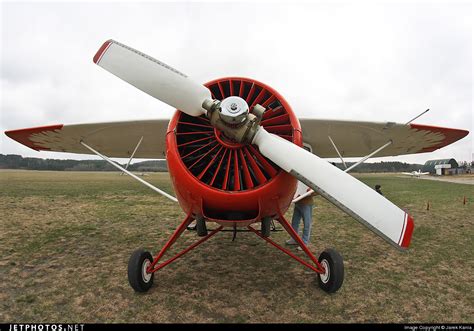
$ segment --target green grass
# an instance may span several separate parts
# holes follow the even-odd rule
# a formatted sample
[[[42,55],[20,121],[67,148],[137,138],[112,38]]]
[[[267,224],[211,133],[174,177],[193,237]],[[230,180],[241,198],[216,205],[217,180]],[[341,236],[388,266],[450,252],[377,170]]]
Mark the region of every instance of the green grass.
[[[415,229],[410,250],[404,253],[396,250],[318,196],[313,214],[312,250],[317,254],[327,247],[334,247],[343,255],[345,266],[345,281],[340,291],[333,295],[326,294],[318,288],[315,274],[250,233],[240,233],[232,243],[232,233],[219,233],[212,239],[156,274],[154,287],[145,295],[136,294],[129,286],[126,275],[128,258],[133,250],[142,246],[155,253],[162,246],[185,215],[177,205],[127,177],[111,173],[37,172],[33,171],[0,171],[0,322],[294,322],[298,323],[317,322],[454,322],[474,323],[474,229],[473,186],[399,177],[395,175],[357,175],[368,185],[380,184],[385,195],[415,218]],[[167,174],[153,174],[145,178],[168,192],[173,192]],[[173,249],[174,252],[197,239],[194,232],[186,232]],[[283,231],[271,234],[275,241],[282,243],[288,238]],[[469,200],[467,205],[461,204],[464,196]],[[426,210],[426,202],[430,200],[430,211]]]

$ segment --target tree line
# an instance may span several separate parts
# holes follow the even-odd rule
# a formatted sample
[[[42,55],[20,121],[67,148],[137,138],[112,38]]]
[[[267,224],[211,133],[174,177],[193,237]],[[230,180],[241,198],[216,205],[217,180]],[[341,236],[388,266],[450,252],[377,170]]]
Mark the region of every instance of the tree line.
[[[8,155],[0,154],[0,169],[13,169],[36,170],[71,171],[117,171],[117,169],[103,160],[72,160],[46,159],[27,157],[23,157],[19,155],[9,154]],[[372,163],[364,163],[351,170],[351,172],[409,172],[421,169],[422,164],[413,164],[398,162],[382,162]],[[147,172],[167,172],[167,166],[166,161],[160,160],[148,161],[136,162],[130,165],[128,169],[132,171]],[[345,169],[342,163],[332,163],[341,169]],[[347,167],[355,163],[346,162]]]
[[[368,173],[391,172],[408,172],[417,171],[422,168],[423,164],[413,164],[394,161],[387,162],[381,161],[382,162],[368,163],[363,163],[357,166],[349,172],[364,173]],[[342,170],[346,169],[342,163],[332,163]],[[346,162],[346,166],[348,167],[352,166],[356,162]]]
[[[117,169],[104,160],[72,160],[46,159],[27,157],[23,157],[19,155],[9,154],[8,155],[0,154],[0,169],[13,169],[36,170],[70,171],[117,171]],[[132,163],[127,169],[131,171],[148,172],[167,172],[167,166],[166,161],[147,161]],[[125,164],[119,164],[125,167]]]

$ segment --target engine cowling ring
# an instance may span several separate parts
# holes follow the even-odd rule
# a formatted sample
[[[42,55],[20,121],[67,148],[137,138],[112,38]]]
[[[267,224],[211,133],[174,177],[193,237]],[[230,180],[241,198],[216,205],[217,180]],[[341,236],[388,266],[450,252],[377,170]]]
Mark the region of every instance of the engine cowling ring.
[[[246,220],[276,214],[276,207],[283,211],[287,209],[296,188],[296,180],[260,154],[256,146],[239,144],[228,140],[210,125],[209,121],[205,116],[193,117],[177,111],[170,122],[167,135],[167,156],[168,166],[176,194],[184,210],[203,215],[209,218],[223,220]],[[300,124],[289,105],[279,93],[267,85],[252,79],[233,77],[218,79],[205,84],[211,91],[213,98],[221,100],[230,96],[240,96],[246,100],[251,109],[258,103],[266,108],[261,124],[268,131],[301,146],[302,140]]]

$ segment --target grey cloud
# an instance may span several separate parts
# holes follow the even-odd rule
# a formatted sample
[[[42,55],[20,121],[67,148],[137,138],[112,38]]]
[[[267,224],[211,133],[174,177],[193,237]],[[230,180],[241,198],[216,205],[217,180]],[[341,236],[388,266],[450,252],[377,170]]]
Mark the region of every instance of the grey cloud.
[[[2,96],[0,126],[1,130],[56,123],[73,123],[160,117],[171,117],[173,109],[138,91],[92,64],[92,56],[105,39],[113,38],[152,55],[203,82],[224,76],[237,75],[258,79],[277,89],[290,103],[298,116],[310,117],[404,122],[430,106],[432,112],[419,120],[423,123],[472,130],[472,36],[471,29],[472,13],[470,4],[450,4],[408,3],[379,5],[375,4],[287,4],[151,3],[130,4],[118,3],[2,3],[2,57],[1,62]],[[439,155],[457,155],[461,159],[470,159],[473,140],[469,137],[439,152],[403,157],[397,159],[422,161]],[[1,136],[1,153],[21,153],[28,156],[65,157],[58,153],[36,153]]]

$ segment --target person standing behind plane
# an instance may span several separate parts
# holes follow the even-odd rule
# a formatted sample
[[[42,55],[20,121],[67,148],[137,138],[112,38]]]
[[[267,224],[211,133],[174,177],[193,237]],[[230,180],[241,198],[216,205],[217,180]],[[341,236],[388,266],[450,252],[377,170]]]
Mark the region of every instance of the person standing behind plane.
[[[299,225],[302,218],[303,220],[303,232],[302,239],[306,246],[309,244],[311,231],[312,219],[313,197],[318,193],[314,193],[296,202],[295,203],[293,215],[292,220],[292,227],[298,234]],[[303,183],[298,180],[298,186],[294,198],[302,195],[311,189]],[[298,243],[292,238],[288,239],[285,244],[292,245],[297,245]],[[301,248],[299,247],[296,249],[301,250]]]
[[[377,192],[381,195],[383,196],[383,194],[381,190],[381,185],[377,184],[376,186],[375,184],[375,188],[376,192]]]

